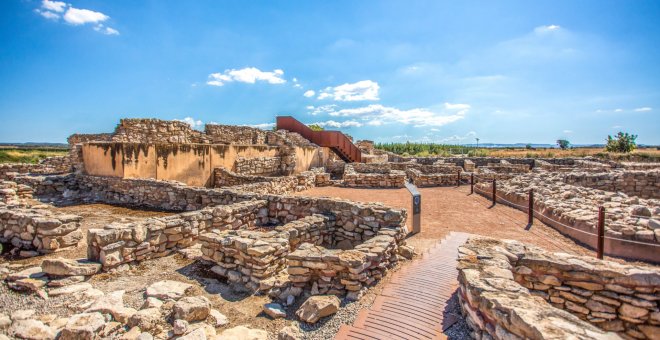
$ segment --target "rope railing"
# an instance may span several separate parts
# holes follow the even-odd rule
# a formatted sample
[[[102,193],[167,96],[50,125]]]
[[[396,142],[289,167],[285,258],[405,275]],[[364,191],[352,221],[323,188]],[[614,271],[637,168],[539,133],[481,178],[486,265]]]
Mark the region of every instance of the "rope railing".
[[[648,246],[660,248],[660,244],[655,243],[631,240],[627,239],[601,235],[580,229],[557,220],[540,212],[536,209],[531,209],[531,212],[541,217],[547,221],[563,227],[586,235],[593,236],[597,238],[601,237],[608,240],[616,241],[633,244]],[[495,197],[502,202],[520,210],[530,212],[530,207],[526,207],[522,205],[514,203],[495,192]],[[475,186],[473,186],[473,190],[487,197],[492,197],[492,193]],[[630,215],[630,217],[639,218],[651,219],[651,216],[634,215]],[[489,180],[491,189],[493,181]],[[603,219],[605,218],[605,214],[603,211]],[[609,216],[616,216],[610,213]],[[478,178],[478,175],[473,177]],[[601,249],[599,253],[603,250]],[[512,217],[506,216],[510,218]]]

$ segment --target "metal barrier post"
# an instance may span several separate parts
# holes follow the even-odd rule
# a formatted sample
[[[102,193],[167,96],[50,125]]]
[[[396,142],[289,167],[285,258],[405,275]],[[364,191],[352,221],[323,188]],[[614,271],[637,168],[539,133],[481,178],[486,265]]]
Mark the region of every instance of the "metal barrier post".
[[[413,233],[417,233],[421,232],[421,195],[415,185],[409,182],[406,182],[405,185],[408,190],[412,196],[412,206],[413,228]]]
[[[496,203],[496,179],[493,179],[492,188],[492,202],[494,206]]]
[[[534,212],[533,208],[534,204],[534,194],[533,189],[530,189],[529,192],[529,197],[528,202],[529,200],[528,215],[528,222],[530,225],[533,224],[533,216]]]
[[[470,189],[470,193],[473,194],[474,192],[474,177],[473,173],[471,173],[470,182],[471,187]]]
[[[461,169],[457,170],[457,183],[456,181],[457,187],[460,187],[461,174],[461,170],[459,170]]]
[[[605,211],[604,207],[600,206],[599,208],[598,215],[598,223],[597,250],[597,258],[599,259],[603,259],[604,247],[604,229]]]

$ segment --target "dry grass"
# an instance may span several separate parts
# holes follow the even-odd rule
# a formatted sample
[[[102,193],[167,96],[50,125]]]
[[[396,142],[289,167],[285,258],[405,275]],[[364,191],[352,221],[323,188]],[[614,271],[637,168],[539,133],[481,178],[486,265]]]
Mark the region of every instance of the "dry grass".
[[[0,163],[28,163],[35,164],[44,158],[56,156],[64,156],[68,154],[68,149],[48,148],[0,148]]]
[[[513,158],[551,158],[574,157],[585,157],[589,156],[617,160],[645,160],[660,161],[660,151],[656,148],[650,148],[638,149],[629,154],[611,153],[607,152],[602,148],[577,148],[564,150],[552,148],[544,149],[529,149],[521,148],[519,149],[487,149],[487,155],[492,157]]]

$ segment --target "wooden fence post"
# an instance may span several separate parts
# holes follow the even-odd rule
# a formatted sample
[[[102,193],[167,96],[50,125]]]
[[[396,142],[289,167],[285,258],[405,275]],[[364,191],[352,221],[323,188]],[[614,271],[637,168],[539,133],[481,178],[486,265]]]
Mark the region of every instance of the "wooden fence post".
[[[457,171],[457,183],[456,181],[457,187],[460,187],[461,174],[461,170],[459,168]]]
[[[474,192],[474,177],[473,173],[471,173],[470,182],[471,186],[470,193],[473,194]]]
[[[530,189],[529,192],[529,197],[528,202],[529,200],[528,213],[528,222],[531,226],[533,224],[533,220],[534,216],[533,217],[534,212],[533,208],[534,204],[534,194],[533,189]]]
[[[604,247],[604,238],[605,220],[605,211],[604,207],[600,206],[599,208],[598,215],[598,223],[597,250],[597,258],[599,259],[603,259]]]
[[[496,203],[496,179],[493,179],[492,188],[492,202],[494,206]]]

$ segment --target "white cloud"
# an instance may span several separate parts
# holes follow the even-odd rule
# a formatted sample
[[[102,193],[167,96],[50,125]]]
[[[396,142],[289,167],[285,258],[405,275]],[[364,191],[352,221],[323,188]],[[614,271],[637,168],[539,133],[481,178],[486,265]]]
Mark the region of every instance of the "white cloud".
[[[416,126],[414,127],[431,126],[438,127],[463,119],[470,106],[466,104],[451,104],[447,103],[451,108],[441,113],[437,113],[425,108],[416,108],[407,110],[403,110],[392,107],[388,107],[378,104],[374,104],[363,107],[351,108],[336,110],[333,108],[324,108],[324,111],[319,111],[317,107],[311,114],[317,114],[323,112],[335,117],[354,117],[366,122],[366,124],[376,126],[394,123]]]
[[[55,12],[59,12],[57,13],[63,12],[66,7],[67,6],[65,2],[55,1],[43,0],[42,3],[41,7],[45,10]]]
[[[542,34],[560,30],[562,28],[558,25],[545,25],[543,26],[535,27],[534,32],[538,34]]]
[[[615,112],[621,112],[624,110],[620,108],[618,108],[613,111]]]
[[[195,120],[194,118],[190,117],[186,117],[183,119],[175,119],[173,120],[178,121],[186,123],[192,127],[190,128],[197,129],[198,129],[202,127],[203,126],[203,122],[200,120]]]
[[[469,132],[462,136],[456,135],[451,136],[437,139],[434,140],[434,142],[445,143],[458,143],[468,139],[472,140],[477,134],[475,131],[469,131]]]
[[[52,20],[56,20],[59,19],[60,15],[54,12],[41,10],[40,9],[36,9],[35,11],[45,18]]]
[[[563,130],[563,133],[566,134],[571,134],[574,132],[571,130]]]
[[[378,83],[370,80],[363,80],[355,83],[348,83],[334,87],[330,87],[323,90],[319,95],[318,99],[332,98],[337,101],[356,101],[375,100],[379,100],[378,93],[379,91],[379,87]]]
[[[81,25],[89,23],[97,23],[106,21],[110,17],[102,13],[86,9],[78,9],[73,7],[69,7],[63,17],[66,22],[75,25]]]
[[[34,10],[45,18],[53,20],[58,20],[61,16],[65,22],[75,26],[90,24],[95,24],[94,29],[96,31],[106,35],[119,35],[119,31],[111,27],[106,27],[101,23],[108,20],[110,17],[100,12],[84,9],[75,8],[70,5],[63,2],[57,1],[43,0],[40,8]],[[65,12],[63,16],[60,15]]]
[[[338,106],[334,104],[329,104],[331,105],[324,105],[317,107],[313,106],[309,106],[305,107],[310,111],[308,113],[312,115],[324,114],[328,114],[335,111],[335,108]]]
[[[339,122],[333,120],[329,120],[324,122],[317,122],[312,124],[318,125],[322,127],[341,128],[359,127],[363,126],[363,124],[359,122],[352,120],[347,121]]]
[[[305,95],[303,96],[310,98],[308,97],[313,97],[315,95],[315,91],[311,90],[306,91],[303,95]]]
[[[445,104],[444,102],[444,107],[449,110],[465,110],[470,109],[471,106],[468,104],[454,104],[446,102]]]
[[[645,112],[652,111],[652,108],[650,107],[642,107],[634,109],[635,112]]]
[[[275,123],[263,123],[261,124],[247,125],[254,128],[257,128],[265,130],[269,130],[275,127]]]
[[[94,30],[104,34],[107,35],[119,35],[119,32],[116,30],[110,27],[106,27],[102,24],[100,24],[94,27]]]
[[[277,69],[271,72],[262,71],[254,67],[247,67],[239,70],[231,69],[226,70],[222,73],[213,73],[208,76],[207,84],[213,86],[222,86],[227,83],[233,81],[253,84],[258,81],[264,81],[270,84],[282,84],[286,82],[282,77],[284,73],[282,69]]]

